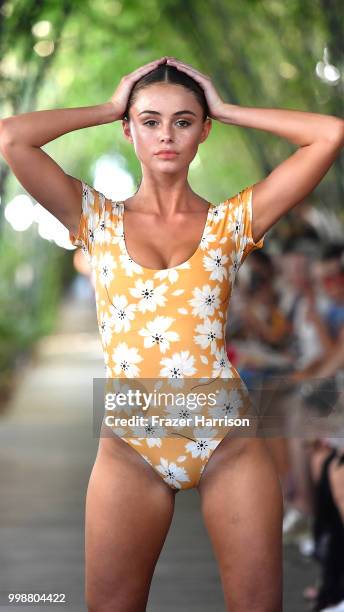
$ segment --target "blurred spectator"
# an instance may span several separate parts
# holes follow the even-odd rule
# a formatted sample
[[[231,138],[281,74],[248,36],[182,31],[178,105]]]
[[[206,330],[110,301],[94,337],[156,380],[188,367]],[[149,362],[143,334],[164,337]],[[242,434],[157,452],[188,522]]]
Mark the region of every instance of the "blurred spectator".
[[[321,326],[318,319],[316,324],[310,313],[310,309],[321,313],[327,308],[328,302],[321,292],[317,292],[315,288],[314,269],[321,250],[321,245],[317,240],[289,241],[286,245],[280,264],[281,273],[279,287],[281,298],[280,305],[291,325],[290,350],[294,360],[293,365],[296,370],[303,370],[321,358],[328,347],[328,336],[325,325]]]
[[[273,258],[264,251],[253,251],[242,274],[238,274],[238,283],[232,299],[227,328],[228,356],[233,358],[240,374],[248,385],[266,381],[271,372],[284,374],[291,391],[281,396],[279,389],[274,397],[273,410],[284,417],[287,435],[280,438],[267,439],[278,468],[285,497],[284,535],[303,534],[302,545],[320,563],[321,571],[318,584],[304,590],[304,596],[313,600],[313,611],[319,611],[328,606],[344,605],[344,434],[343,405],[338,409],[337,401],[344,382],[344,245],[341,239],[332,244],[328,244],[328,235],[335,236],[332,226],[336,223],[339,234],[343,234],[341,224],[333,217],[327,224],[323,212],[304,204],[289,220],[289,238],[285,240],[282,254]],[[315,415],[326,408],[325,398],[330,398],[332,413],[334,404],[340,421],[336,437],[319,437],[309,440],[305,434],[303,418],[305,414]],[[311,381],[312,393],[305,399],[300,391]],[[267,392],[261,399],[267,404]]]
[[[328,437],[315,440],[310,460],[310,464],[314,487],[314,511],[312,530],[314,541],[314,556],[321,565],[321,577],[318,589],[313,588],[314,594],[314,611],[319,611],[344,601],[344,444],[343,405],[338,402],[337,411],[342,426],[336,434],[343,436],[334,438]],[[324,386],[328,388],[329,377],[333,377],[338,393],[339,400],[342,387],[344,368],[344,246],[342,242],[325,247],[320,268],[320,278],[328,301],[327,307],[321,316],[315,306],[315,301],[310,298],[308,316],[318,329],[324,343],[325,348],[322,358],[298,373],[298,377],[317,379],[317,384],[313,393],[315,402],[319,393],[323,392]]]
[[[233,302],[228,320],[227,333],[227,340],[229,345],[238,346],[236,340],[253,341],[262,348],[259,364],[260,368],[264,367],[264,349],[281,349],[286,348],[291,328],[279,305],[279,295],[275,285],[275,270],[273,260],[266,252],[256,250],[250,256],[248,274],[242,282],[241,276],[233,298]],[[248,353],[241,363],[239,354],[239,366],[250,367],[250,357]],[[254,354],[251,363],[253,368],[255,364]],[[252,341],[249,346],[252,352]],[[246,348],[241,345],[243,352]]]

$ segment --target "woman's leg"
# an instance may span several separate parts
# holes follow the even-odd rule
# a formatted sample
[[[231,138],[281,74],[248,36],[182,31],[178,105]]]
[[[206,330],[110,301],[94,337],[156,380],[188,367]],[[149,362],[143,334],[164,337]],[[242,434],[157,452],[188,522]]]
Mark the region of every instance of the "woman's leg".
[[[227,438],[217,447],[210,459],[200,479],[199,488],[204,519],[219,566],[227,609],[233,612],[282,612],[282,585],[283,581],[282,562],[282,534],[283,502],[281,486],[273,461],[264,440],[256,438]]]
[[[85,596],[89,612],[145,612],[153,573],[171,523],[174,509],[175,493],[139,454],[122,440],[101,438],[97,457],[89,481],[86,502],[86,532],[85,536],[86,574]]]

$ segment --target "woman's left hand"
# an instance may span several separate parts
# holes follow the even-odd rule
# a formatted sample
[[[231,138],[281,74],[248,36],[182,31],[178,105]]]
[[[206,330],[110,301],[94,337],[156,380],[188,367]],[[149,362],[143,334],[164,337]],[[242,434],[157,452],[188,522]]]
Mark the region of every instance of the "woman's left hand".
[[[175,58],[167,56],[166,64],[174,66],[179,70],[183,71],[196,81],[203,89],[209,110],[209,116],[214,119],[219,119],[222,114],[222,110],[225,105],[224,101],[220,97],[209,76],[203,74],[188,64],[181,62]]]

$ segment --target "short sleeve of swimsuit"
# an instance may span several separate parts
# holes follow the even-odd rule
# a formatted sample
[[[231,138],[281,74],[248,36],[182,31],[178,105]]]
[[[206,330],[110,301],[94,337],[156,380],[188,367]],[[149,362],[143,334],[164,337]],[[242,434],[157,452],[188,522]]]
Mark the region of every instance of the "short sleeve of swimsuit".
[[[252,235],[252,213],[253,185],[243,189],[229,200],[231,204],[228,212],[229,216],[228,228],[231,233],[236,249],[238,268],[240,267],[251,251],[263,247],[266,234],[263,235],[259,241],[255,242]]]
[[[88,258],[92,256],[96,233],[102,221],[106,199],[104,195],[86,183],[82,181],[82,195],[81,212],[78,229],[75,235],[70,230],[69,237],[73,245],[82,247],[83,252]]]

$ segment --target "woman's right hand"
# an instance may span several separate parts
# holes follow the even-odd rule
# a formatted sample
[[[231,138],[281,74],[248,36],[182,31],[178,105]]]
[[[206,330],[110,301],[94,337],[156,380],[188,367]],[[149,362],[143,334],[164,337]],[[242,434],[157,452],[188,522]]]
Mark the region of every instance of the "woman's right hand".
[[[110,102],[116,110],[116,114],[118,118],[122,119],[126,109],[130,93],[135,83],[142,77],[156,68],[161,64],[166,62],[167,55],[142,66],[130,73],[122,77],[118,86],[111,98]]]

